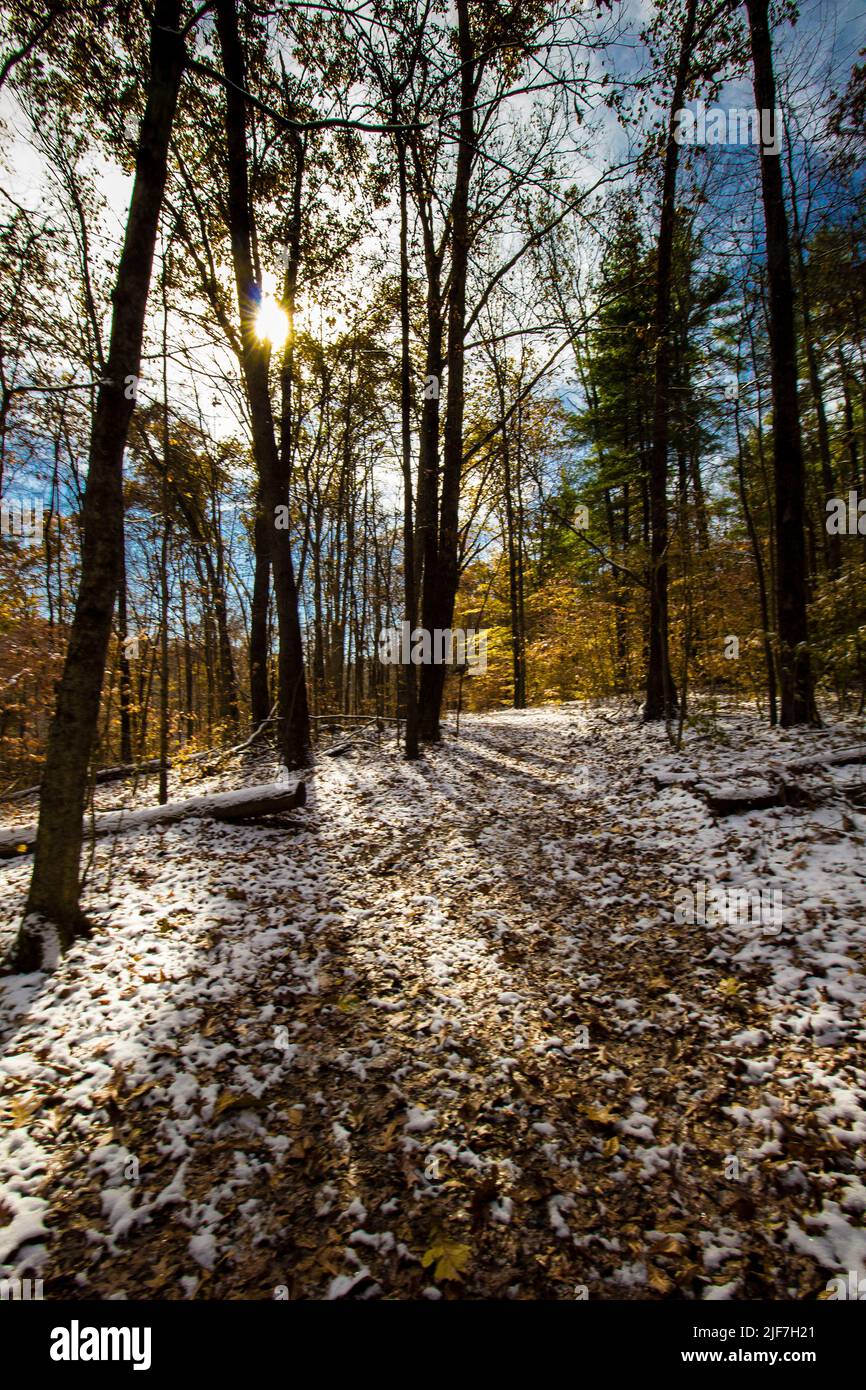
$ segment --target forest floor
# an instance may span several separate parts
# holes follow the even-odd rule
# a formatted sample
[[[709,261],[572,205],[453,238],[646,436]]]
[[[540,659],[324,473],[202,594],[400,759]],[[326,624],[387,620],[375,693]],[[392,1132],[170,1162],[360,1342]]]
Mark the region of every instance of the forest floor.
[[[46,1298],[496,1297],[539,1298],[817,1298],[833,1275],[866,1274],[866,817],[846,793],[845,769],[816,774],[803,804],[716,819],[699,794],[680,784],[657,791],[654,773],[762,771],[863,738],[863,728],[837,723],[822,731],[771,732],[744,710],[691,726],[680,755],[630,707],[571,705],[470,717],[420,764],[405,764],[393,742],[321,760],[308,777],[308,806],[276,822],[240,827],[193,820],[97,842],[85,900],[98,928],[50,973],[0,980],[0,1273],[42,1276]],[[777,888],[785,907],[782,927],[675,922],[674,892],[704,883]],[[0,944],[15,930],[31,865],[22,859],[5,865]],[[185,793],[274,779],[274,767],[238,762],[207,782],[185,782]],[[122,789],[104,788],[101,805],[121,805]],[[138,789],[138,804],[155,799],[152,781]]]

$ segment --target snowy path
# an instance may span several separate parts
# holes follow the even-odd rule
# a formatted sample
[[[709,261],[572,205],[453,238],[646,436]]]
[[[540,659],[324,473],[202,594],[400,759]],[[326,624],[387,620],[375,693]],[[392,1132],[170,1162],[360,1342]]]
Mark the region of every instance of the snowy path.
[[[97,851],[90,892],[106,926],[50,976],[2,983],[9,1020],[0,1070],[0,1181],[0,1258],[13,1271],[42,1273],[48,1297],[498,1296],[537,1297],[815,1297],[833,1273],[866,1269],[864,949],[866,933],[865,817],[833,793],[817,809],[769,811],[714,823],[704,803],[683,788],[654,792],[649,768],[760,766],[851,739],[851,727],[827,734],[771,735],[747,717],[726,724],[727,744],[695,739],[678,760],[630,714],[574,706],[468,719],[460,737],[410,766],[393,752],[321,761],[293,826],[242,828],[197,823],[135,833]],[[778,885],[786,901],[784,930],[674,923],[675,888],[711,881]],[[3,919],[13,927],[28,870],[11,865]]]

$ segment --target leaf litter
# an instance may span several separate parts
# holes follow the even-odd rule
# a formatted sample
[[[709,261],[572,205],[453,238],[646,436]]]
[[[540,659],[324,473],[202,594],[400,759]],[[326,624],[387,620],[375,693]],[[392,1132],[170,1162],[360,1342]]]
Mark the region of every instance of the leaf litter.
[[[692,731],[679,755],[629,707],[570,705],[465,718],[460,733],[413,766],[389,748],[322,762],[308,776],[308,806],[278,828],[188,822],[97,843],[85,906],[98,928],[49,974],[3,979],[0,1078],[0,1274],[41,1276],[48,1298],[573,1298],[582,1287],[596,1298],[815,1298],[836,1274],[866,1273],[866,1067],[866,864],[863,817],[836,769],[815,775],[824,793],[805,803],[716,819],[693,786],[841,748],[863,734],[849,722],[824,731],[768,731],[742,710],[726,716],[723,741]],[[772,935],[749,923],[687,925],[674,919],[674,894],[699,883],[772,885],[784,896],[784,926]],[[9,861],[0,930],[8,941],[22,909],[28,864]],[[193,790],[203,794],[262,774],[239,760]]]

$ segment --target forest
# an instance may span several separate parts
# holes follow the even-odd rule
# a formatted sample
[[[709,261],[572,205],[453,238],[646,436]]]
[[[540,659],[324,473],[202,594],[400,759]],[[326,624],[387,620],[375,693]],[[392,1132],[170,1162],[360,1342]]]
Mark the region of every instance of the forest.
[[[561,1300],[681,1304],[866,1298],[866,21],[858,0],[5,0],[0,23],[0,989],[0,1300]]]

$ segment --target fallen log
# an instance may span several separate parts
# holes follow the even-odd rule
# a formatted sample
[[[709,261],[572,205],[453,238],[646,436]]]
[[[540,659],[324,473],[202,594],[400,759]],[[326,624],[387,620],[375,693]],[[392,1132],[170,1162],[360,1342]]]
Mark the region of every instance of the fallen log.
[[[322,751],[322,756],[333,757],[340,756],[349,751],[354,745],[354,740],[347,741],[330,747]]]
[[[721,783],[715,784],[699,783],[694,790],[705,799],[709,807],[718,815],[740,814],[746,811],[782,806],[786,804],[786,790],[783,784],[752,780],[751,783]]]
[[[698,779],[698,774],[694,772],[660,772],[653,775],[653,784],[656,790],[664,790],[678,787],[693,788]]]
[[[785,765],[788,772],[796,772],[862,763],[866,762],[866,743],[825,753],[817,753],[812,756],[798,759]]]
[[[284,783],[264,784],[229,792],[212,794],[140,809],[105,812],[86,819],[84,826],[85,838],[120,833],[148,825],[173,823],[190,817],[215,819],[224,822],[239,822],[254,817],[266,816],[304,805],[306,801],[306,784],[302,781],[290,788]],[[0,858],[12,858],[31,850],[36,843],[37,825],[0,830]]]
[[[668,790],[679,787],[701,796],[716,815],[724,816],[784,806],[799,807],[814,807],[827,797],[819,785],[802,786],[795,775],[812,770],[820,771],[831,768],[866,762],[866,747],[840,749],[832,754],[799,759],[780,768],[775,777],[758,777],[753,773],[732,774],[727,780],[714,782],[703,780],[696,771],[679,772],[663,771],[652,774],[653,785],[658,790]]]
[[[160,759],[156,758],[139,764],[127,764],[99,770],[90,778],[94,784],[101,785],[119,780],[124,780],[159,772],[162,766]],[[14,802],[38,795],[41,786],[37,784],[3,796],[2,801]],[[165,767],[171,768],[170,761]]]
[[[799,782],[786,777],[775,783],[764,781],[747,783],[697,784],[693,790],[705,799],[710,809],[719,817],[779,807],[804,808],[813,809],[827,799],[827,792],[820,787],[803,785]]]
[[[170,759],[164,765],[158,757],[137,764],[125,764],[99,770],[92,775],[92,782],[98,785],[159,773],[163,767],[170,771],[174,765]],[[269,723],[275,722],[272,714],[254,729],[249,737],[242,742],[226,749],[208,749],[184,759],[184,766],[211,761],[202,771],[207,775],[216,770],[222,761],[252,746]],[[41,785],[37,784],[24,789],[3,794],[0,800],[10,802],[26,799],[39,794]]]

